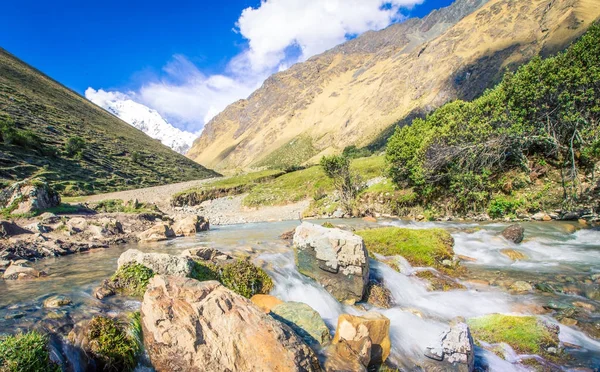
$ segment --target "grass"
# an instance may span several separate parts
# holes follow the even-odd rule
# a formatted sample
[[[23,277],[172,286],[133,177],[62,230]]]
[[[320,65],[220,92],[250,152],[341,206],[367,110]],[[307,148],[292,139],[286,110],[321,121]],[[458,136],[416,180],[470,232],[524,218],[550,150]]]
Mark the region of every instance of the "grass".
[[[0,371],[7,372],[16,372],[61,371],[61,367],[51,362],[48,347],[48,337],[35,331],[32,331],[27,333],[19,334],[12,336],[5,336],[0,339]]]
[[[517,352],[523,354],[544,354],[545,348],[558,346],[558,335],[552,332],[539,320],[533,316],[513,316],[498,314],[494,314],[476,318],[471,318],[468,322],[472,335],[475,340],[480,340],[489,343],[505,343],[509,345]]]
[[[152,186],[218,176],[215,172],[209,170],[177,153],[124,122],[6,52],[0,48],[0,144],[2,148],[0,155],[0,183],[4,184],[36,176],[46,178],[62,195],[75,196]],[[85,144],[76,155],[70,154],[69,139],[77,137],[83,139]],[[133,157],[134,153],[138,154],[137,159]]]
[[[373,229],[357,231],[356,233],[363,238],[367,249],[372,257],[374,253],[385,256],[392,256],[399,255],[405,258],[411,265],[422,267],[432,267],[447,273],[451,270],[441,263],[445,260],[452,260],[454,255],[453,248],[453,239],[449,233],[442,229],[412,229],[392,227],[386,227]]]
[[[265,271],[249,262],[244,260],[237,260],[235,262],[225,265],[220,272],[220,281],[224,286],[241,295],[247,298],[249,298],[256,294],[267,294],[272,290],[273,286],[272,280]]]
[[[314,148],[311,137],[306,136],[300,136],[293,139],[268,155],[263,159],[256,163],[256,167],[266,167],[270,169],[284,169],[300,165],[318,153],[318,151]]]
[[[137,202],[134,201],[126,203],[120,199],[106,199],[93,204],[91,207],[94,211],[102,213],[131,213],[135,214],[156,212],[157,208],[155,205]]]
[[[90,322],[88,330],[89,347],[95,358],[101,362],[104,366],[103,370],[128,371],[132,371],[137,364],[137,357],[141,351],[140,344],[139,335],[136,335],[140,328],[138,318],[137,323],[134,316],[128,325],[123,323],[115,319],[103,316],[96,316]],[[132,330],[128,330],[131,326]]]

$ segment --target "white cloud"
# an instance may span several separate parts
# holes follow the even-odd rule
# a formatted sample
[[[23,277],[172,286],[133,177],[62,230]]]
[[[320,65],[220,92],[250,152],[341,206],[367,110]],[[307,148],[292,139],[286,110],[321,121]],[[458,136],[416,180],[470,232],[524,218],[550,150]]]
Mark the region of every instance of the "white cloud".
[[[246,97],[262,83],[271,73],[283,70],[295,62],[305,60],[346,40],[349,35],[357,35],[369,30],[381,29],[401,19],[400,9],[414,5],[424,0],[263,0],[258,8],[248,8],[243,10],[236,24],[236,30],[248,43],[246,49],[232,59],[221,74],[206,75],[184,56],[176,55],[164,67],[160,78],[141,85],[137,92],[102,92],[114,98],[120,95],[140,102],[156,110],[174,124],[187,131],[198,131],[213,117],[234,101]],[[103,99],[96,94],[94,99]]]

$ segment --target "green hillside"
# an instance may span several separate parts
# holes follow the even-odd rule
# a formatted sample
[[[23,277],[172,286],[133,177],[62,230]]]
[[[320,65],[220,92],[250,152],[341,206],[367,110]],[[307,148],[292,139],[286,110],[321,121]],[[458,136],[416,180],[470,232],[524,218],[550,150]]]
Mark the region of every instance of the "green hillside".
[[[136,188],[211,177],[217,174],[182,156],[107,112],[0,48],[0,183],[7,183],[33,176],[44,177],[53,184],[65,195],[77,195]]]

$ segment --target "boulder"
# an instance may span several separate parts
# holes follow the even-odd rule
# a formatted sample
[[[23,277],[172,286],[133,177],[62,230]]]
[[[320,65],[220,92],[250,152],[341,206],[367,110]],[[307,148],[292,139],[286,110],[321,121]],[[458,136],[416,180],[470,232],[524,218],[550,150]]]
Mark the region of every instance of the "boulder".
[[[61,202],[60,195],[51,188],[46,182],[41,179],[29,179],[23,181],[17,182],[6,188],[0,191],[0,209],[10,209],[12,214],[23,214],[35,212],[59,206]]]
[[[372,345],[369,338],[363,338],[357,352],[345,341],[343,340],[326,348],[324,352],[325,356],[324,368],[326,372],[368,372],[367,367],[369,363]]]
[[[86,230],[88,226],[88,223],[86,219],[82,217],[75,217],[70,219],[66,222],[67,226],[71,228],[71,230],[77,233],[78,233],[82,232]]]
[[[532,285],[527,282],[523,281],[516,281],[509,287],[512,291],[521,293],[524,292],[531,292],[533,289]]]
[[[263,294],[256,294],[249,299],[257,306],[266,313],[271,312],[271,309],[276,306],[284,303],[283,301],[274,296]]]
[[[319,314],[311,307],[305,303],[297,302],[285,302],[271,308],[271,315],[276,319],[281,321],[289,326],[309,345],[325,345],[330,343],[331,339],[330,331]]]
[[[381,282],[374,280],[370,280],[368,284],[364,300],[368,303],[374,306],[387,309],[392,307],[394,301],[390,290]]]
[[[175,235],[180,236],[192,236],[201,231],[205,231],[209,229],[209,222],[204,217],[193,215],[194,216],[189,216],[174,223],[173,228]]]
[[[521,225],[517,224],[513,224],[504,229],[501,234],[504,238],[516,244],[518,244],[522,242],[524,237],[524,233],[525,229]]]
[[[430,371],[446,371],[469,372],[473,371],[474,367],[474,344],[468,325],[462,322],[459,322],[452,325],[450,329],[442,334],[438,343],[426,349],[424,353],[429,359],[426,363],[425,370]]]
[[[130,249],[121,254],[118,260],[118,269],[129,264],[139,264],[151,269],[156,275],[168,275],[184,277],[188,277],[191,275],[193,268],[193,261],[187,257],[168,255],[170,254],[154,253],[147,253],[134,249]]]
[[[44,308],[57,308],[69,305],[73,302],[72,301],[69,297],[61,295],[58,295],[47,298],[43,303]]]
[[[175,237],[175,234],[169,225],[165,223],[160,223],[143,232],[138,235],[138,239],[142,242],[155,242],[169,239]]]
[[[124,232],[121,222],[116,219],[112,218],[102,218],[98,221],[100,228],[100,234],[103,236],[113,236],[125,233]]]
[[[304,222],[296,229],[293,240],[296,256],[296,262],[299,272],[315,280],[325,287],[336,299],[346,304],[354,304],[362,299],[367,286],[369,274],[369,264],[367,252],[362,238],[350,232],[335,228],[328,228],[310,223]]]
[[[338,320],[336,332],[333,340],[333,344],[337,344],[341,342],[347,343],[349,348],[354,351],[355,355],[360,355],[364,351],[365,343],[371,343],[369,361],[365,366],[374,366],[381,365],[390,356],[391,342],[389,334],[390,320],[381,314],[374,312],[368,312],[361,316],[356,316],[348,314],[341,314]],[[365,341],[367,337],[369,341]]]
[[[320,367],[316,355],[288,326],[274,319],[260,310],[247,299],[234,293],[215,281],[200,282],[189,278],[155,276],[150,282],[141,307],[141,313],[144,343],[154,368],[159,371],[319,371]]]
[[[33,233],[40,234],[42,234],[50,232],[51,230],[50,228],[46,226],[39,222],[35,222],[25,226],[25,229]]]
[[[27,266],[18,265],[13,263],[4,271],[3,278],[6,280],[14,280],[33,279],[41,277],[46,276],[45,272],[37,270]]]
[[[39,217],[40,221],[45,224],[52,224],[57,223],[60,221],[60,217],[59,217],[53,213],[49,212],[43,212]]]
[[[227,261],[233,258],[227,254],[220,251],[216,249],[208,247],[200,247],[196,248],[187,249],[180,254],[185,257],[188,257],[194,260],[210,261],[215,262],[220,262]]]
[[[543,212],[538,212],[531,216],[532,219],[536,221],[547,221],[551,220],[550,216]]]

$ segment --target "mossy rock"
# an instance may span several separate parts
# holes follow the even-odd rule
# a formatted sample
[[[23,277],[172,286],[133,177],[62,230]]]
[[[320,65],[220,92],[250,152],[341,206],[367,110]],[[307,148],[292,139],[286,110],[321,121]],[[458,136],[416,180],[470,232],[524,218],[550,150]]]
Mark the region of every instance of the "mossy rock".
[[[391,292],[384,284],[378,281],[374,280],[370,280],[367,286],[366,292],[363,300],[368,303],[374,306],[382,308],[388,309],[392,307],[394,302]]]
[[[470,328],[474,340],[493,344],[500,343],[505,343],[512,347],[517,353],[524,354],[534,354],[547,355],[547,349],[551,347],[558,348],[559,344],[559,340],[558,335],[559,331],[558,327],[548,324],[534,316],[516,316],[497,314],[488,315],[471,319],[467,322]]]
[[[87,337],[89,341],[89,350],[93,355],[95,360],[99,362],[105,371],[131,371],[137,366],[137,358],[141,351],[142,347],[141,326],[139,313],[134,313],[130,318],[129,324],[114,318],[103,316],[94,317],[89,323],[87,331]]]
[[[110,284],[118,293],[135,297],[142,297],[150,280],[154,275],[154,271],[140,264],[131,264],[120,267],[110,279]]]
[[[199,281],[219,280],[219,273],[220,269],[216,264],[209,262],[194,261],[194,266],[190,277]]]
[[[415,274],[418,277],[427,281],[428,281],[428,289],[432,291],[442,291],[459,290],[463,290],[467,288],[465,286],[444,275],[427,270],[423,270],[425,271],[420,271]]]
[[[224,286],[245,297],[249,298],[256,294],[267,294],[272,290],[273,286],[272,280],[265,271],[246,260],[238,260],[234,262],[225,265],[221,268],[220,275],[220,281]]]
[[[57,372],[61,371],[61,367],[50,360],[50,355],[47,336],[41,334],[35,331],[32,331],[27,333],[19,334],[12,336],[7,336],[0,338],[0,371],[7,372],[33,372],[44,371]]]
[[[403,256],[412,266],[423,267],[432,267],[440,271],[453,276],[458,274],[459,270],[458,264],[451,266],[445,265],[444,261],[452,261],[454,256],[453,250],[454,240],[450,234],[445,230],[436,228],[430,229],[414,229],[390,227],[356,231],[355,233],[363,238],[370,256],[375,258],[375,254],[386,256]]]

